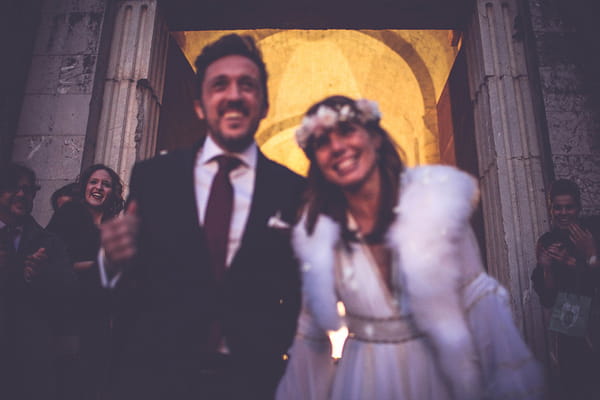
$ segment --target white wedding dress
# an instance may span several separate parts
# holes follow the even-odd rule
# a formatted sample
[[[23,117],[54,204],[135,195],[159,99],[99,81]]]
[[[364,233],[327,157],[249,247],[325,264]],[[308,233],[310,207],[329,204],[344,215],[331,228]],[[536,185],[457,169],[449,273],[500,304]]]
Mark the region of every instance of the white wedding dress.
[[[533,399],[542,398],[544,389],[540,367],[523,341],[513,321],[507,291],[483,271],[476,242],[467,222],[477,193],[469,176],[448,167],[422,167],[405,172],[401,185],[402,194],[397,211],[397,220],[390,229],[389,245],[393,252],[392,291],[386,285],[367,245],[360,241],[350,243],[350,251],[339,240],[339,229],[331,220],[320,217],[314,235],[308,236],[296,227],[294,245],[303,264],[304,305],[295,341],[290,351],[290,362],[277,390],[277,400],[308,399],[312,400],[395,399],[402,400]],[[331,358],[326,330],[336,329],[342,318],[337,315],[336,301],[343,301],[346,312],[343,322],[349,330],[342,357],[336,366]],[[458,199],[454,204],[449,200],[447,196]],[[425,207],[420,213],[414,206]],[[435,203],[438,209],[431,209],[431,203]]]

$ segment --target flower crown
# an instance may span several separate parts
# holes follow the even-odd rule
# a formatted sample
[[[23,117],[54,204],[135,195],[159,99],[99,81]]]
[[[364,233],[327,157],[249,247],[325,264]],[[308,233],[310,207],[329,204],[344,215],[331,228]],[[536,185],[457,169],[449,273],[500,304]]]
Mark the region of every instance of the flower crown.
[[[319,137],[328,129],[334,128],[338,123],[343,122],[357,121],[364,125],[368,122],[379,121],[381,116],[378,105],[375,101],[364,99],[359,99],[354,103],[358,112],[352,109],[349,104],[340,105],[332,107],[323,104],[317,109],[316,113],[305,116],[300,127],[296,132],[296,140],[298,144],[302,149],[306,150],[311,137]]]

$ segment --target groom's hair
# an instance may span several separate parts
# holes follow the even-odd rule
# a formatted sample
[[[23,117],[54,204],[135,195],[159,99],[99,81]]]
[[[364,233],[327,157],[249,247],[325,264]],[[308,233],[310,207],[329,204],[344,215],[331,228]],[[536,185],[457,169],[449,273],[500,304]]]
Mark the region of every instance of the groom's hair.
[[[267,84],[268,74],[266,70],[266,66],[262,58],[262,53],[251,36],[234,34],[228,34],[220,38],[216,41],[204,47],[202,51],[195,61],[196,71],[196,95],[197,99],[201,99],[202,91],[202,86],[207,68],[211,64],[221,58],[231,55],[237,55],[245,57],[255,63],[259,70],[261,85],[263,93],[263,106],[268,107],[268,95]]]

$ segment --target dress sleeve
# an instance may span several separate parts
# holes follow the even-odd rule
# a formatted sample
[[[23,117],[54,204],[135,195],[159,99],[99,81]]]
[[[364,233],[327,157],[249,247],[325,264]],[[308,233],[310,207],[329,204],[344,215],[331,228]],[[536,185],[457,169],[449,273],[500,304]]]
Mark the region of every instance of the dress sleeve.
[[[303,307],[298,322],[298,329],[293,343],[288,352],[289,359],[285,373],[279,384],[276,394],[276,400],[298,400],[302,399],[321,400],[327,400],[335,370],[334,360],[331,356],[331,344],[327,333],[319,327],[314,318],[307,307]]]
[[[463,293],[465,316],[471,332],[480,364],[484,385],[484,399],[541,399],[544,395],[544,386],[542,368],[523,340],[519,331],[516,326],[511,312],[508,292],[496,280],[482,271],[474,279],[467,283]],[[481,264],[476,247],[475,239],[471,236],[465,239],[464,248],[465,264]]]
[[[465,318],[459,284],[466,271],[462,255],[464,238],[468,235],[470,215],[478,199],[477,182],[472,176],[449,166],[424,166],[407,171],[403,176],[401,185],[402,191],[396,211],[396,222],[390,228],[388,235],[391,245],[399,250],[398,287],[403,288],[416,326],[426,335],[434,350],[440,370],[449,384],[453,398],[464,400],[481,400],[482,380],[470,329]]]

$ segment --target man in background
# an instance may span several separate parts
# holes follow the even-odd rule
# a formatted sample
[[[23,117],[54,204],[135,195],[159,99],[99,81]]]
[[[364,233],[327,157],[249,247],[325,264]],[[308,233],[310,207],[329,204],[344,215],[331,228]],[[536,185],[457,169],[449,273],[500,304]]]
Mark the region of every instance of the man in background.
[[[75,287],[75,280],[65,246],[58,238],[44,230],[31,215],[34,198],[38,189],[35,173],[27,167],[11,163],[0,168],[0,324],[0,337],[2,372],[0,387],[0,397],[14,399],[55,399],[57,389],[55,331],[64,313],[65,306]]]
[[[544,233],[538,240],[536,251],[537,265],[532,274],[534,288],[540,299],[541,304],[551,313],[550,338],[555,343],[557,366],[560,399],[591,399],[600,396],[598,373],[600,366],[600,331],[594,330],[600,327],[599,311],[600,265],[598,258],[599,243],[589,227],[582,223],[580,216],[581,209],[580,190],[575,182],[565,179],[559,179],[552,184],[548,197],[548,203],[552,226],[551,231]],[[585,329],[579,332],[574,329],[554,330],[553,326],[561,326],[551,319],[555,319],[564,310],[577,309],[579,316],[585,320]],[[587,310],[586,303],[592,308]],[[564,300],[571,296],[568,302]]]

